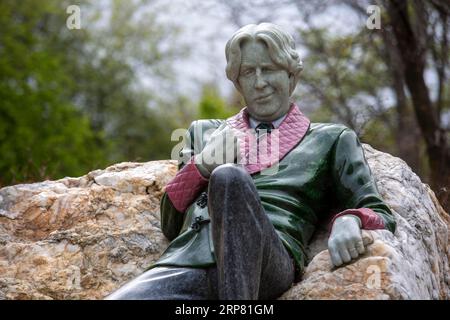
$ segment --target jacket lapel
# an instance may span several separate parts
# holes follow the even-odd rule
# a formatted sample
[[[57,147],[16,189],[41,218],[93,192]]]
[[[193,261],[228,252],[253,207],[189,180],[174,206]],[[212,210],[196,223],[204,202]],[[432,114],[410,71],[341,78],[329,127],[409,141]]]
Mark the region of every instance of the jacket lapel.
[[[254,133],[254,129],[250,127],[249,120],[249,116],[246,108],[244,108],[237,114],[227,119],[227,123],[233,128],[240,144],[240,162],[246,169],[249,174],[254,174],[272,166],[282,160],[302,139],[308,130],[311,121],[301,112],[297,105],[293,103],[290,108],[286,117],[278,128],[273,130],[271,134],[262,138],[259,143],[259,148],[257,148],[256,137]]]

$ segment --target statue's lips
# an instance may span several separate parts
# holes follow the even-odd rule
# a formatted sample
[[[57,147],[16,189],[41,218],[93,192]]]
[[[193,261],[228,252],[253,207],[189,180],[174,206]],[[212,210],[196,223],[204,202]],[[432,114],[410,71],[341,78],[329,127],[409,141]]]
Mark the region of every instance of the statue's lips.
[[[259,103],[268,101],[271,97],[273,93],[268,93],[270,94],[266,94],[256,98],[254,100]]]

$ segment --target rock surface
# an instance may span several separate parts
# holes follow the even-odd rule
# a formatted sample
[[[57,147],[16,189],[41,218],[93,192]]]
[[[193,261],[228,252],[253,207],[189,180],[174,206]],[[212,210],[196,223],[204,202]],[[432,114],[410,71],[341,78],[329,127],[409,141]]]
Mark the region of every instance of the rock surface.
[[[159,216],[159,200],[162,194],[162,188],[176,172],[176,167],[173,161],[161,161],[144,163],[121,163],[103,170],[94,171],[80,178],[66,178],[61,180],[7,187],[0,190],[0,299],[101,299],[125,281],[138,275],[149,265],[157,259],[168,243],[160,231]]]
[[[168,243],[160,231],[159,216],[159,201],[165,185],[176,173],[175,161],[155,161],[144,163],[121,163],[102,170],[96,170],[82,177],[0,188],[0,299],[101,299],[127,281],[142,273],[148,265],[157,259]],[[409,168],[403,161],[365,145],[367,159],[377,180],[380,193],[393,210],[398,224],[395,236],[386,231],[364,231],[364,237],[368,244],[366,254],[349,265],[333,270],[326,247],[326,231],[320,230],[311,242],[309,254],[311,258],[303,279],[280,298],[285,299],[450,299],[449,240],[450,218],[439,205],[433,193]]]

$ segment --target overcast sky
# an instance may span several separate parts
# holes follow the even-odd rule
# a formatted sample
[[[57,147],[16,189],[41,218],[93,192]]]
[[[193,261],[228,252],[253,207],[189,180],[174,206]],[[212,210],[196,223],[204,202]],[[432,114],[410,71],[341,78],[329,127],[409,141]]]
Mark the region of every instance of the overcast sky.
[[[178,92],[197,100],[201,92],[201,85],[205,83],[214,83],[218,85],[223,96],[229,96],[232,89],[232,83],[226,78],[225,71],[226,61],[224,51],[226,42],[239,27],[233,23],[227,6],[215,0],[171,0],[169,8],[161,12],[159,19],[162,23],[180,26],[182,30],[181,40],[193,48],[191,53],[182,59],[175,61],[174,67],[178,76],[178,80],[176,85]],[[312,23],[317,25],[326,26],[337,34],[345,34],[353,31],[364,22],[349,9],[334,6],[316,15]],[[271,11],[271,18],[269,22],[277,24],[287,31],[293,34],[297,27],[306,27],[298,17],[298,9],[292,6],[285,5]],[[267,13],[267,9],[257,5],[259,1],[253,1],[254,4],[242,18],[243,25],[260,21]],[[297,45],[298,52],[304,57],[304,49]],[[150,82],[143,79],[148,86],[155,86]]]

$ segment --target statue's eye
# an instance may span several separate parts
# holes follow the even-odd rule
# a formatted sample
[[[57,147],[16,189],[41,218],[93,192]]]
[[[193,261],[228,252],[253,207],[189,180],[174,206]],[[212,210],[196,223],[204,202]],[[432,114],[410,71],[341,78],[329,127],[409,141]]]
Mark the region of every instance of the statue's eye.
[[[246,76],[252,75],[254,71],[253,69],[249,68],[242,70],[241,75]]]

